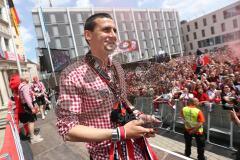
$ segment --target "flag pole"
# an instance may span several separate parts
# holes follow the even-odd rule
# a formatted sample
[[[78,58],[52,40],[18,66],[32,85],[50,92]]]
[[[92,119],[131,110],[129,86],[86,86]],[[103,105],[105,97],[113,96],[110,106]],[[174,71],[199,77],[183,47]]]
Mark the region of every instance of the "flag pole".
[[[16,45],[13,34],[12,28],[12,24],[11,22],[9,10],[10,10],[9,6],[6,1],[7,0],[4,0],[4,5],[5,5],[7,9],[6,8],[7,12],[7,17],[8,21],[10,28],[9,26],[11,37],[11,38],[13,45],[14,52],[16,59],[18,70],[20,76],[22,75],[21,66],[19,60],[18,53],[17,55]]]

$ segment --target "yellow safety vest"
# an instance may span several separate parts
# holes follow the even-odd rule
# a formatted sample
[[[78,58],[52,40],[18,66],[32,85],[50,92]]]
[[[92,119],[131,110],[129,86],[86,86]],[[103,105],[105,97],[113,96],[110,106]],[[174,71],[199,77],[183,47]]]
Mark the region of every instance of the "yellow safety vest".
[[[199,122],[198,121],[198,115],[200,111],[200,109],[194,107],[194,108],[186,106],[186,107],[183,108],[183,116],[185,120],[185,127],[186,129],[190,129],[196,127]],[[203,125],[201,125],[201,127],[196,131],[199,133],[203,133]]]

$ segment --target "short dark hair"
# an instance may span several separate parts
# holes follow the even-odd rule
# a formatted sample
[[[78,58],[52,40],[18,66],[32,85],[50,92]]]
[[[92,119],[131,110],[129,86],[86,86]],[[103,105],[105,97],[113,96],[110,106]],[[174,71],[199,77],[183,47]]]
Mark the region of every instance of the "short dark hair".
[[[113,19],[110,14],[106,13],[97,13],[92,15],[88,18],[87,19],[84,26],[84,30],[88,30],[93,31],[96,25],[96,23],[94,21],[95,19],[100,18],[106,18]]]
[[[193,98],[189,98],[188,103],[187,101],[187,105],[195,105],[195,99]]]

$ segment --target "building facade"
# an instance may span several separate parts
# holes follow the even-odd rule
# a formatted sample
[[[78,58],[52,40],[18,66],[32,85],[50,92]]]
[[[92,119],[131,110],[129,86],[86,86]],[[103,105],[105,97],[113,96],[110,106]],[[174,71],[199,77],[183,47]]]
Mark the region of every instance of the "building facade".
[[[73,57],[85,55],[88,50],[88,46],[84,37],[84,23],[87,18],[94,13],[103,12],[109,13],[113,18],[116,24],[118,37],[120,42],[126,40],[136,40],[139,50],[117,55],[118,60],[123,63],[129,63],[144,60],[151,59],[160,52],[163,51],[171,56],[176,55],[182,55],[183,51],[181,42],[180,27],[178,12],[173,10],[147,9],[130,9],[108,8],[93,8],[89,9],[77,8],[36,8],[32,10],[33,19],[39,48],[46,48],[48,47],[54,49],[68,49],[72,59]]]
[[[226,47],[231,46],[240,46],[240,1],[232,4],[218,10],[195,19],[188,22],[184,21],[181,24],[182,31],[183,33],[184,47],[187,53],[194,53],[198,48],[204,51],[213,51],[217,49]]]
[[[12,96],[12,93],[9,87],[9,79],[11,75],[18,72],[18,69],[16,61],[16,56],[14,52],[14,45],[13,40],[16,41],[17,54],[21,62],[21,67],[23,72],[29,71],[28,70],[28,69],[25,62],[25,57],[23,48],[23,44],[20,38],[16,34],[14,29],[10,26],[8,14],[6,5],[6,0],[0,0],[0,109],[2,105],[3,106],[6,106],[10,96]],[[14,38],[12,38],[11,32],[12,33]]]

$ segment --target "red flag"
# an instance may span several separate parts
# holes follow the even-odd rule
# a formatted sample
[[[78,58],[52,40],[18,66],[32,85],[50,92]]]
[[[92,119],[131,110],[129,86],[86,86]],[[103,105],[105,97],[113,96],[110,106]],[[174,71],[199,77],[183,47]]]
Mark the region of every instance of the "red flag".
[[[203,65],[206,65],[210,63],[210,60],[209,55],[205,55],[202,57]]]

